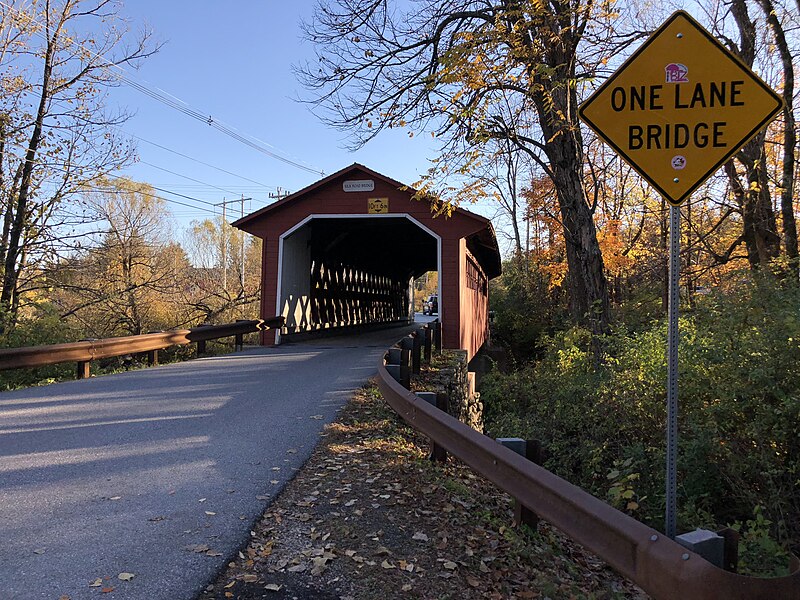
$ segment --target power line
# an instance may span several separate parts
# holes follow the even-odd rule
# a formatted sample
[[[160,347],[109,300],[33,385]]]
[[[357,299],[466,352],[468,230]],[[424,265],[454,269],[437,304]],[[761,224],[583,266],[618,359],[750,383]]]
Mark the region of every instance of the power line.
[[[106,63],[101,67],[114,77],[136,90],[159,102],[192,118],[201,121],[234,139],[270,157],[305,171],[316,174],[325,175],[321,170],[291,159],[284,157],[269,149],[277,150],[274,146],[250,134],[242,134],[236,129],[192,107],[184,101],[156,86],[149,87],[149,85],[132,78],[122,66],[112,63],[97,53],[76,42],[71,42],[91,55]],[[0,0],[0,5],[24,15],[41,28],[45,28],[44,24],[5,2]],[[40,29],[36,29],[33,33],[48,41],[47,37]],[[118,71],[114,73],[111,69]]]
[[[121,131],[126,134],[139,140],[182,157],[233,176],[243,180],[248,181],[262,187],[274,190],[275,186],[264,184],[260,182],[203,161],[185,154],[152,141],[146,139],[117,127]]]
[[[219,187],[215,185],[198,180],[193,178],[159,166],[146,161],[140,160],[138,164],[143,164],[151,167],[194,182],[208,187],[213,188],[226,193],[236,195],[236,192]]]
[[[210,206],[216,210],[211,210],[162,197],[137,190],[137,192],[147,196],[160,199],[165,201],[214,214],[217,214],[215,204],[204,200],[183,194],[161,187],[154,186],[145,182],[138,182],[132,178],[105,173],[101,176],[116,180],[131,181],[137,183],[143,183],[154,189],[165,193],[175,195],[199,203]],[[37,161],[36,164],[47,167],[54,170],[69,174],[69,169],[53,164],[47,164]],[[99,191],[112,192],[119,192],[119,189],[106,189],[100,188],[91,181],[81,183],[83,185]],[[8,145],[25,150],[28,149],[21,144],[12,142]],[[19,160],[27,160],[24,157]]]
[[[170,203],[190,208],[199,211],[215,215],[218,213],[214,210],[207,209],[179,201],[154,194],[149,193],[141,190],[137,190],[133,193],[141,194],[141,195],[157,199]],[[112,188],[104,188],[89,182],[87,186],[96,191],[107,193],[118,193],[123,190]]]

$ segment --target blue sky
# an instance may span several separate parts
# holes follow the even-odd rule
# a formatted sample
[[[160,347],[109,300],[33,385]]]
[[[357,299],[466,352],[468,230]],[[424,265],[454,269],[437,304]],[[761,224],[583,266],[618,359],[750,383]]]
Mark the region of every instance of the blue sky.
[[[289,2],[266,0],[236,3],[201,1],[128,0],[122,11],[136,28],[147,22],[164,46],[159,53],[144,61],[138,71],[129,71],[132,78],[177,97],[192,108],[271,145],[276,153],[329,174],[356,161],[405,183],[413,183],[424,173],[437,150],[427,135],[410,139],[405,131],[387,131],[355,153],[345,149],[346,134],[326,127],[296,98],[307,95],[296,80],[291,67],[305,58],[313,58],[313,48],[301,39],[299,20],[310,15],[314,4],[309,0]],[[124,174],[154,185],[212,203],[252,196],[251,211],[265,205],[278,186],[294,192],[321,177],[267,156],[186,115],[124,85],[111,91],[113,101],[137,113],[122,129],[126,132],[269,186],[264,187],[194,162],[142,141],[136,142],[141,162],[128,168]],[[196,209],[170,204],[181,227],[192,220],[210,216],[208,204]],[[181,197],[158,192],[165,197],[192,204],[197,204]],[[199,180],[202,185],[156,167]]]

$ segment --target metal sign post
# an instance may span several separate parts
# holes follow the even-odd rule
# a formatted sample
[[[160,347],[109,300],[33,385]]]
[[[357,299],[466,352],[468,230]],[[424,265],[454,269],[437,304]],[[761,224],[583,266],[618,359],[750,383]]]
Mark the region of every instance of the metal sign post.
[[[679,337],[678,322],[680,253],[680,208],[671,204],[670,209],[670,252],[669,275],[667,360],[668,366],[666,449],[666,499],[665,532],[670,539],[674,539],[676,535],[676,520],[677,458],[677,450],[678,428],[677,424],[678,406],[678,341]]]

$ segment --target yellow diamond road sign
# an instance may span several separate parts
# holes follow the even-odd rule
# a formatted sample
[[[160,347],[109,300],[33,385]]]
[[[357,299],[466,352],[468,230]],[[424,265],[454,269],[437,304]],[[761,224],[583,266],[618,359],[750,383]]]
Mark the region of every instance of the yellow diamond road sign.
[[[743,145],[776,116],[782,107],[782,99],[685,12],[677,11],[579,108],[580,117],[624,158],[673,205],[679,205]]]

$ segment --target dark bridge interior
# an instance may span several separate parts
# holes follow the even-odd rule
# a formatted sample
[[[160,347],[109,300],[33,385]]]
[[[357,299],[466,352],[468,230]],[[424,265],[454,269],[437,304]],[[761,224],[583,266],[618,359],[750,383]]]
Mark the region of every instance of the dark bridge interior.
[[[289,334],[344,326],[403,321],[409,319],[413,310],[413,279],[438,267],[438,240],[405,217],[337,217],[333,218],[314,218],[285,238],[282,264],[281,304],[287,317],[285,332]]]
[[[329,261],[341,263],[370,273],[385,275],[406,281],[411,277],[415,278],[429,271],[437,271],[437,242],[432,236],[407,219],[401,218],[353,218],[315,219],[311,221],[311,233],[312,255]]]

